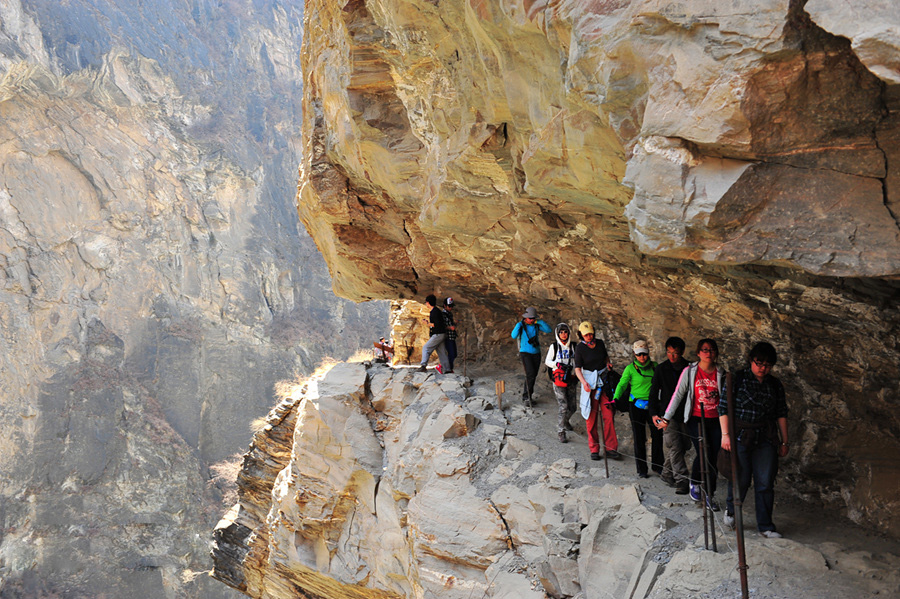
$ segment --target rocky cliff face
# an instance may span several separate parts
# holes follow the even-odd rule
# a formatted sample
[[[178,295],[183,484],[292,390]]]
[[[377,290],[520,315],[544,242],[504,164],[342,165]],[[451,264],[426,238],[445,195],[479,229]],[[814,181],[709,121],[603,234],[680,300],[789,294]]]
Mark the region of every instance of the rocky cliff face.
[[[252,434],[248,424],[275,404],[273,383],[311,370],[324,355],[343,357],[388,331],[387,305],[364,307],[333,297],[326,267],[299,223],[293,203],[299,147],[301,76],[298,62],[302,9],[288,2],[135,2],[6,0],[0,6],[0,376],[4,392],[0,404],[0,592],[4,596],[221,596],[229,591],[206,577],[208,532],[219,512],[222,491],[211,485],[209,467],[245,448]]]
[[[852,4],[819,0],[768,0],[764,2],[540,1],[311,0],[306,4],[304,157],[299,198],[301,216],[336,276],[335,288],[348,298],[420,298],[432,291],[454,295],[482,358],[513,360],[507,334],[524,306],[535,304],[547,319],[594,320],[619,361],[627,357],[630,340],[650,338],[659,357],[665,337],[678,333],[692,344],[705,335],[719,338],[725,362],[737,367],[754,341],[770,339],[780,351],[779,371],[789,391],[794,458],[784,470],[793,491],[841,510],[858,521],[900,535],[900,474],[885,456],[900,450],[897,373],[900,369],[900,36],[896,3],[882,0]]]

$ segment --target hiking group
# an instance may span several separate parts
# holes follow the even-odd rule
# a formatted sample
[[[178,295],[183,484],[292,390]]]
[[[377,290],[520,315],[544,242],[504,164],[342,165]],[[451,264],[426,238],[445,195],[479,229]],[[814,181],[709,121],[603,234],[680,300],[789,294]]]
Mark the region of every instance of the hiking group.
[[[439,363],[437,369],[439,373],[448,374],[454,373],[453,368],[457,353],[456,338],[457,334],[455,321],[452,312],[454,305],[454,300],[450,297],[444,298],[442,308],[437,307],[437,297],[432,294],[426,297],[426,305],[430,310],[428,322],[430,335],[422,349],[422,356],[419,371],[427,371],[427,364],[433,352],[437,352]]]
[[[749,353],[746,366],[731,375],[720,362],[717,341],[705,337],[696,344],[697,361],[690,363],[685,359],[686,342],[675,335],[665,341],[666,360],[659,364],[651,359],[648,341],[641,339],[631,345],[632,360],[619,375],[614,369],[604,341],[596,336],[593,324],[585,320],[577,326],[578,341],[574,341],[569,324],[560,323],[553,329],[529,306],[512,329],[511,336],[515,341],[525,373],[521,399],[528,408],[533,407],[535,383],[542,364],[540,335],[553,333],[553,340],[543,358],[558,406],[557,429],[559,442],[567,444],[571,418],[577,410],[585,420],[591,460],[622,459],[615,428],[615,412],[627,412],[632,430],[634,459],[638,478],[649,478],[651,469],[679,495],[684,495],[714,511],[721,510],[715,498],[720,463],[727,462],[728,452],[736,452],[737,476],[728,476],[725,525],[735,527],[733,478],[738,484],[739,501],[742,505],[752,483],[754,490],[757,529],[767,538],[781,538],[773,522],[774,484],[778,469],[778,458],[788,455],[787,407],[782,382],[771,374],[778,357],[775,348],[767,342],[756,343]],[[438,373],[452,373],[456,351],[456,327],[452,312],[454,301],[448,297],[439,308],[435,295],[427,296],[430,336],[423,348],[419,370],[424,372],[432,352],[438,352]],[[695,454],[689,470],[685,459],[692,446]],[[648,460],[646,444],[649,429],[651,452]],[[734,422],[728,420],[731,406]]]
[[[600,437],[602,433],[605,458],[621,460],[613,415],[619,410],[628,413],[634,441],[633,454],[638,478],[648,478],[650,469],[679,494],[688,494],[696,503],[705,501],[709,510],[720,511],[715,495],[719,473],[718,464],[731,451],[736,452],[738,493],[741,505],[753,483],[757,528],[767,538],[781,538],[773,522],[774,484],[778,469],[778,458],[788,455],[787,407],[783,385],[771,372],[778,359],[775,348],[767,342],[756,343],[749,353],[746,366],[731,375],[719,362],[719,349],[716,340],[704,337],[696,345],[697,362],[689,363],[684,357],[686,345],[682,338],[673,335],[665,341],[666,360],[659,365],[650,358],[649,344],[643,339],[632,343],[632,359],[619,376],[614,370],[604,341],[596,336],[593,325],[586,321],[577,325],[578,342],[573,341],[569,325],[561,322],[553,329],[539,317],[535,308],[527,308],[511,332],[516,339],[525,372],[522,400],[529,407],[533,406],[535,384],[540,362],[540,333],[555,333],[544,360],[558,405],[557,425],[559,442],[568,443],[567,431],[573,431],[570,420],[578,405],[586,425],[591,460],[601,460]],[[729,476],[724,523],[734,528],[734,489]],[[696,452],[689,472],[685,456],[692,446]],[[649,428],[651,449],[648,461],[646,447]],[[734,422],[728,420],[731,406]]]

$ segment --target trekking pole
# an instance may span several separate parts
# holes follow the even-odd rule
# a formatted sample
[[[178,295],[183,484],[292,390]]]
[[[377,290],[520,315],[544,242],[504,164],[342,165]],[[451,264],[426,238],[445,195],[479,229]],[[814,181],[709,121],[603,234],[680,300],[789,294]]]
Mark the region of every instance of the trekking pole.
[[[464,332],[464,359],[463,363],[464,369],[464,377],[467,377],[467,364],[468,360],[467,355],[467,328]]]
[[[706,508],[708,497],[706,493],[706,478],[707,474],[705,469],[706,461],[705,434],[705,430],[703,408],[703,404],[701,403],[701,418],[698,443],[699,450],[700,468],[701,479],[700,482],[700,491],[701,507],[703,515],[704,537],[704,546],[707,551],[709,548],[708,514]]]
[[[717,476],[717,472],[708,459],[708,448],[703,455],[706,466],[705,470],[706,474],[705,479],[705,494],[704,509],[709,515],[710,531],[712,543],[712,550],[717,553],[717,540],[715,530],[715,515],[712,509],[709,489],[712,485],[713,477]],[[706,431],[706,418],[704,410],[701,417],[701,426],[703,430],[703,437],[708,444],[708,439]]]
[[[737,439],[735,435],[734,406],[731,372],[726,375],[727,383],[727,392],[728,432],[732,447],[730,453],[731,467],[732,471],[731,482],[734,511],[733,516],[735,520],[739,563],[738,567],[741,583],[742,599],[749,599],[747,566],[744,542],[744,533],[742,517],[742,500],[738,478]]]
[[[602,402],[603,394],[598,399],[598,417],[599,428],[598,435],[603,442],[604,452],[603,456],[604,458],[604,463],[607,480],[610,476],[609,474],[607,450],[605,441],[604,428],[604,423],[602,411]],[[592,390],[590,396],[592,402],[595,397],[597,389]]]

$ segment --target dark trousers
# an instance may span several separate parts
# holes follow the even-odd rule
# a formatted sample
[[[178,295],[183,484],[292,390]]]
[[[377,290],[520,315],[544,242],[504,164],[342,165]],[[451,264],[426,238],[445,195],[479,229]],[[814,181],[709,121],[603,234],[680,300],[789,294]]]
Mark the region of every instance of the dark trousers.
[[[717,472],[716,468],[718,452],[721,446],[721,428],[718,418],[708,417],[705,421],[706,436],[704,440],[707,452],[706,477],[709,484],[708,491],[710,497],[714,496],[717,486]],[[691,416],[686,424],[687,431],[697,454],[693,462],[691,476],[691,483],[699,485],[701,481],[700,456],[699,438],[701,431],[701,417]]]
[[[450,340],[448,338],[445,342],[445,346],[448,356],[450,370],[453,370],[453,366],[457,355],[458,357],[456,340]]]
[[[523,393],[523,401],[531,401],[533,394],[535,382],[541,363],[541,358],[540,354],[533,354],[525,352],[520,352],[525,372],[526,378]]]
[[[633,432],[635,460],[638,474],[648,474],[648,468],[646,450],[646,432],[648,425],[651,433],[651,461],[653,470],[659,474],[662,470],[664,462],[663,441],[662,431],[656,428],[652,423],[648,410],[638,408],[631,402],[629,410],[629,415]]]
[[[685,459],[685,455],[692,445],[687,436],[684,421],[677,417],[670,421],[668,426],[663,433],[663,442],[666,458],[663,475],[665,477],[667,470],[672,475],[679,486],[688,484],[689,475]]]
[[[755,493],[755,507],[757,524],[759,532],[776,530],[772,517],[774,502],[774,482],[777,475],[778,467],[777,447],[767,439],[760,439],[757,443],[749,447],[743,445],[739,442],[731,444],[733,448],[737,448],[737,454],[739,469],[738,479],[741,501],[746,497],[752,480]],[[729,480],[726,507],[729,514],[734,514],[733,495],[732,484]]]

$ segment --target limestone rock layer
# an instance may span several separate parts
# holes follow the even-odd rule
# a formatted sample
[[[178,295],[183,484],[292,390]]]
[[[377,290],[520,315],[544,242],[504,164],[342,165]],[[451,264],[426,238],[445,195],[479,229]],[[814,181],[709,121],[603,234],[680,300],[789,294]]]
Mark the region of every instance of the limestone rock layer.
[[[837,508],[857,520],[900,535],[900,472],[886,459],[900,448],[897,374],[900,369],[900,90],[898,76],[900,14],[891,0],[856,3],[792,0],[719,2],[482,0],[311,0],[305,5],[304,72],[304,151],[298,202],[302,219],[325,256],[339,293],[350,298],[421,298],[433,291],[456,297],[474,356],[515,361],[508,333],[524,306],[536,305],[547,320],[594,320],[618,361],[627,360],[630,341],[650,338],[654,357],[663,358],[663,339],[676,333],[692,344],[705,335],[719,339],[726,364],[739,367],[753,341],[770,339],[781,353],[777,371],[788,386],[793,457],[784,470],[794,492]]]

